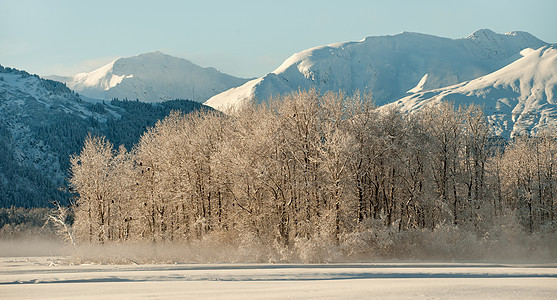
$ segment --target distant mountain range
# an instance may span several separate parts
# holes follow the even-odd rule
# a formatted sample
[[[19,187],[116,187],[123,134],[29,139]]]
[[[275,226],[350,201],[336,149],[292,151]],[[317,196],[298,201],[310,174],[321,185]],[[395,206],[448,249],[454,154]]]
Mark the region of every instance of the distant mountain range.
[[[202,109],[210,109],[196,102],[181,100],[153,104],[134,101],[85,101],[62,83],[51,80],[47,80],[20,70],[0,66],[0,207],[19,206],[27,207],[48,206],[50,201],[67,202],[70,195],[63,191],[69,165],[70,155],[77,153],[81,150],[85,136],[89,133],[104,135],[117,146],[123,144],[129,149],[137,142],[147,126],[152,126],[159,120],[163,118],[172,110],[181,110],[185,112]]]
[[[395,102],[399,107],[408,110],[422,106],[426,102],[445,100],[463,104],[475,103],[486,107],[488,116],[497,127],[496,131],[499,135],[508,136],[516,133],[534,131],[548,124],[554,124],[557,99],[555,95],[556,83],[554,79],[557,69],[553,57],[554,47],[526,32],[514,32],[499,34],[487,29],[477,31],[465,38],[451,39],[416,33],[406,32],[392,36],[369,37],[357,42],[346,42],[316,47],[294,54],[275,70],[260,78],[254,79],[239,87],[232,88],[210,98],[205,104],[222,111],[251,100],[264,101],[269,97],[314,88],[320,92],[333,91],[342,91],[348,94],[359,92],[371,93],[376,104],[380,106]]]
[[[68,77],[50,76],[59,81],[47,80],[20,70],[0,66],[0,206],[47,206],[50,200],[67,201],[69,195],[59,189],[66,181],[70,155],[80,151],[84,138],[89,132],[104,135],[116,145],[122,144],[129,148],[135,143],[146,128],[176,109],[186,112],[209,108],[199,103],[207,99],[206,105],[222,110],[253,100],[261,102],[272,96],[313,88],[320,92],[339,91],[349,94],[359,91],[372,93],[376,104],[385,108],[394,107],[409,113],[442,101],[462,105],[474,104],[483,106],[496,134],[505,137],[557,128],[557,45],[549,44],[525,32],[497,33],[484,29],[460,39],[450,39],[415,33],[403,33],[392,36],[369,37],[357,42],[346,42],[312,48],[293,55],[274,71],[260,78],[249,80],[226,75],[212,68],[201,68],[186,60],[155,52],[117,60],[92,72]],[[108,101],[115,98],[140,101]],[[195,101],[180,100],[160,102],[169,99],[187,99]]]
[[[466,38],[460,39],[450,39],[423,34],[406,32],[392,36],[383,36],[369,37],[357,42],[346,42],[316,47],[294,54],[275,70],[262,77],[250,81],[239,87],[233,88],[212,97],[205,104],[218,109],[237,104],[250,99],[261,101],[269,97],[304,89],[314,88],[321,92],[330,91],[343,91],[349,95],[356,91],[372,93],[377,104],[381,105],[395,101],[408,94],[447,86],[474,79],[492,72],[512,62],[520,57],[520,51],[526,48],[536,49],[547,44],[528,33],[518,32],[500,34],[484,29],[475,32]]]
[[[153,52],[132,57],[120,58],[100,68],[88,73],[82,73],[71,76],[46,76],[45,78],[63,82],[71,89],[78,93],[91,98],[109,100],[113,98],[137,100],[144,102],[157,102],[175,99],[187,99],[202,103],[214,95],[231,88],[244,84],[247,80],[222,73],[213,68],[203,68],[185,59],[175,57],[159,52]]]

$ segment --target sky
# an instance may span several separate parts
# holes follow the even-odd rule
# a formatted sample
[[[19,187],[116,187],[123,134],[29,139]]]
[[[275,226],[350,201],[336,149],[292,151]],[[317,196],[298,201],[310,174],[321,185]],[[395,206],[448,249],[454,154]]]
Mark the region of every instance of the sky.
[[[526,31],[547,42],[557,43],[557,0],[471,0],[467,1],[427,0],[418,1],[390,0],[343,0],[219,1],[215,0],[185,1],[160,0],[156,1],[80,0],[0,0],[0,65],[17,68],[41,75],[66,75],[91,71],[106,64],[119,57],[127,57],[154,51],[161,51],[167,54],[187,59],[203,67],[214,67],[223,72],[245,78],[258,77],[272,71],[292,54],[312,47],[346,41],[358,41],[367,36],[392,35],[405,31],[417,32],[452,38],[463,38],[479,29],[488,28],[496,32]]]

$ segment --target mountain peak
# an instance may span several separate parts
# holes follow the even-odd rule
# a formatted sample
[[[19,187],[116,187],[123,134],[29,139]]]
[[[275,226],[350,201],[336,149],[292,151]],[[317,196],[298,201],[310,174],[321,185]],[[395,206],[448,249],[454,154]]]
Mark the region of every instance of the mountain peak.
[[[134,57],[148,57],[146,58],[153,57],[173,57],[169,55],[162,52],[158,50],[156,51],[143,53],[136,56]]]
[[[470,39],[477,39],[494,37],[500,35],[489,29],[481,29],[477,30],[465,38]]]
[[[136,99],[146,102],[156,102],[174,99],[186,99],[201,102],[220,92],[245,83],[247,80],[219,72],[213,68],[204,68],[184,59],[165,54],[159,50],[134,56],[120,58],[89,73],[80,73],[65,80],[68,86],[83,95],[92,98],[109,100],[113,98],[127,99]]]
[[[175,61],[179,61],[191,63],[190,61],[185,59],[172,56],[164,53],[160,51],[156,51],[152,52],[149,52],[140,54],[135,56],[118,58],[118,61],[123,62],[121,61],[130,62],[134,61],[139,62],[143,62],[141,63],[147,62],[156,64],[160,64],[160,62],[171,60]]]
[[[477,78],[497,70],[521,57],[520,52],[526,48],[536,49],[547,44],[526,33],[515,32],[506,35],[496,33],[488,29],[480,29],[466,38],[454,39],[419,33],[408,32],[387,36],[370,36],[356,42],[346,42],[314,47],[294,54],[287,59],[274,71],[245,85],[215,96],[205,103],[213,108],[226,107],[238,104],[248,99],[257,99],[261,101],[267,98],[300,90],[315,89],[320,92],[335,91],[341,90],[349,94],[356,92],[371,92],[377,105],[385,104],[405,96],[409,92],[426,91],[448,86]]]
[[[527,32],[521,31],[513,31],[502,34],[499,34],[489,29],[480,29],[469,35],[466,39],[470,40],[474,40],[482,42],[485,41],[499,41],[503,40],[514,41],[520,41],[524,43],[528,43],[547,44],[546,42],[542,41],[533,35]]]

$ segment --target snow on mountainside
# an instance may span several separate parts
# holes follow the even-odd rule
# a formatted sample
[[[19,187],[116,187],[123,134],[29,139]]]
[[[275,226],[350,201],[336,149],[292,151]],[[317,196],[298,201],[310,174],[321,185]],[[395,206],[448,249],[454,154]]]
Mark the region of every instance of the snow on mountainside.
[[[41,202],[45,205],[49,201],[59,201],[63,199],[63,194],[57,189],[63,185],[65,174],[62,163],[64,159],[56,147],[58,141],[75,138],[74,134],[80,125],[88,123],[89,118],[102,119],[106,120],[110,112],[102,114],[93,111],[88,107],[92,104],[83,101],[63,84],[59,82],[41,79],[35,75],[31,75],[26,72],[0,66],[0,201],[0,207],[13,205],[20,206],[33,206]],[[50,136],[49,131],[54,128],[64,130],[64,134],[60,136]]]
[[[159,52],[153,52],[131,57],[118,59],[104,66],[89,73],[81,73],[74,76],[48,76],[47,78],[64,82],[70,88],[83,95],[93,98],[109,100],[113,98],[137,100],[145,102],[158,102],[173,99],[187,99],[202,102],[214,95],[231,88],[245,83],[248,79],[243,79],[222,73],[213,68],[203,68],[194,64],[187,60],[170,56]]]
[[[0,207],[21,206],[27,207],[48,206],[50,201],[68,202],[69,194],[60,191],[67,177],[70,155],[80,151],[84,139],[89,132],[106,136],[109,140],[117,145],[124,144],[129,149],[139,138],[147,126],[152,126],[159,120],[165,117],[172,109],[187,112],[206,108],[199,103],[188,101],[172,101],[153,104],[134,101],[86,101],[66,87],[63,83],[51,80],[47,80],[20,70],[0,66]]]
[[[419,109],[427,105],[434,105],[442,101],[462,105],[476,104],[483,107],[487,116],[497,135],[508,136],[527,133],[535,133],[544,129],[557,130],[557,45],[547,45],[536,50],[526,49],[522,51],[523,57],[505,67],[485,76],[459,84],[426,92],[422,92],[400,99],[386,107],[397,107],[404,112],[411,112]]]
[[[306,89],[315,88],[320,92],[341,90],[349,94],[358,91],[372,93],[377,104],[382,105],[396,100],[408,94],[434,89],[455,84],[476,78],[494,71],[519,58],[520,51],[526,48],[537,48],[548,44],[525,32],[513,32],[505,34],[498,34],[484,28],[463,39],[450,39],[423,34],[406,32],[392,36],[369,37],[357,42],[346,42],[312,48],[293,55],[274,71],[260,78],[252,80],[239,87],[228,90],[209,99],[205,104],[214,108],[221,109],[240,104],[249,99],[263,101],[269,97]]]

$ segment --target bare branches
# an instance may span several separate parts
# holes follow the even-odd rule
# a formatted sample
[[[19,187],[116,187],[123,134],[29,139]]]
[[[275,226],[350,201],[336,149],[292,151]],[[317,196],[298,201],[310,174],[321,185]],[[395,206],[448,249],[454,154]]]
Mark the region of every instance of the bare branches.
[[[76,249],[76,245],[71,226],[68,224],[69,214],[70,210],[69,207],[62,207],[59,203],[55,202],[54,203],[56,206],[56,211],[48,216],[43,227],[44,228],[48,223],[52,223],[57,229],[58,234],[66,239],[66,241],[70,243]]]
[[[402,231],[416,228],[433,230],[448,223],[482,234],[508,211],[528,212],[532,232],[555,223],[557,184],[554,139],[518,140],[509,146],[502,156],[494,157],[491,132],[481,111],[478,107],[458,108],[444,104],[409,115],[375,108],[368,95],[347,96],[333,93],[321,95],[314,90],[289,95],[263,105],[246,105],[228,116],[210,113],[185,115],[175,112],[148,131],[131,151],[115,150],[102,138],[89,137],[80,155],[73,158],[71,184],[79,195],[76,205],[76,236],[78,240],[95,242],[147,240],[157,243],[195,240],[214,234],[231,237],[250,234],[265,242],[290,246],[298,240],[318,239],[332,244],[372,223]]]

